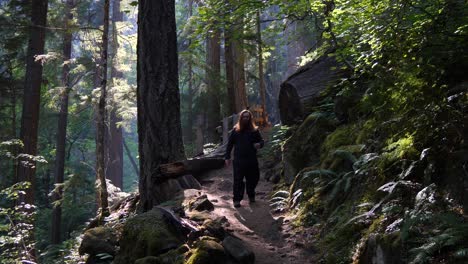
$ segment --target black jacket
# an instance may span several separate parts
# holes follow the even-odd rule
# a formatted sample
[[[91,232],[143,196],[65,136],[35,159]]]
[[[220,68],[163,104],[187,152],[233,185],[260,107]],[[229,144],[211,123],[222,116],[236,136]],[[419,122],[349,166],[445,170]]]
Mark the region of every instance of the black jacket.
[[[234,160],[240,162],[257,162],[257,150],[254,146],[255,143],[260,143],[261,149],[264,145],[264,141],[259,131],[258,130],[250,131],[245,131],[239,132],[234,129],[230,131],[226,152],[225,155],[225,159],[227,160],[231,158],[231,151],[234,146]]]

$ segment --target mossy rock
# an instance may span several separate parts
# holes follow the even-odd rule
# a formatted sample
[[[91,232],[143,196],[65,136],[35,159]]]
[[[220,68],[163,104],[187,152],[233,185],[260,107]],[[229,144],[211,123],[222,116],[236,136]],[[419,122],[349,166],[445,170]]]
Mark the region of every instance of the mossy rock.
[[[211,215],[208,212],[204,211],[201,212],[197,211],[188,211],[190,212],[186,212],[186,213],[190,220],[192,220],[198,222],[203,222],[208,219],[211,219]]]
[[[228,255],[229,255],[239,263],[247,264],[251,264],[255,263],[255,256],[254,252],[247,247],[246,246],[241,240],[232,236],[226,236],[222,242],[222,244],[226,251]]]
[[[365,147],[363,144],[357,144],[356,138],[359,133],[360,128],[358,124],[354,124],[350,125],[342,126],[339,127],[325,138],[321,148],[321,163],[320,167],[323,169],[327,169],[332,170],[338,173],[350,171],[353,169],[352,165],[362,153]]]
[[[121,249],[114,262],[116,264],[122,264],[133,263],[137,260],[149,256],[157,256],[165,253],[182,245],[186,236],[184,227],[170,214],[162,208],[154,208],[153,210],[140,214],[128,220],[125,224],[120,242]]]
[[[210,255],[206,251],[199,249],[194,249],[191,253],[190,257],[189,258],[185,263],[188,264],[201,264],[208,263],[211,259]]]
[[[177,249],[172,250],[164,254],[157,256],[150,256],[139,259],[135,261],[135,264],[183,264],[185,256],[184,253],[189,250],[185,244]]]
[[[200,241],[213,241],[217,243],[220,243],[220,239],[216,238],[217,237],[207,236],[202,236],[201,238],[200,236],[198,243],[197,241],[197,245],[199,245],[204,244]],[[202,244],[199,244],[200,243]]]
[[[104,227],[100,226],[101,227],[97,227],[87,230],[84,234],[83,239],[79,248],[79,253],[82,255],[86,253],[92,255],[96,255],[100,253],[106,253],[110,255],[114,256],[116,252],[117,238],[112,229],[108,227]]]
[[[191,199],[188,203],[188,206],[190,210],[203,211],[212,211],[214,210],[214,206],[212,202],[208,199],[206,194],[197,197],[192,200]]]
[[[356,124],[352,124],[354,125],[349,125],[341,126],[328,135],[326,137],[323,143],[321,151],[325,155],[341,146],[345,146],[354,145],[355,143],[359,128]]]
[[[359,256],[357,260],[357,264],[369,264],[374,263],[391,264],[395,264],[406,263],[402,257],[402,246],[398,234],[390,235],[370,234],[366,242],[365,250]]]
[[[225,219],[227,218],[220,218],[212,220],[210,219],[205,220],[202,227],[202,230],[206,230],[209,234],[218,239],[222,240],[226,236],[226,232],[223,227],[223,223],[228,220]]]
[[[338,121],[332,115],[318,112],[316,112],[309,115],[306,119],[294,133],[285,143],[283,147],[283,170],[285,182],[288,184],[292,183],[296,175],[302,168],[318,164],[320,161],[321,152],[320,152],[322,143],[329,133],[335,129]]]
[[[203,239],[197,242],[196,247],[192,252],[191,256],[189,258],[186,262],[188,264],[216,264],[225,263],[227,259],[227,255],[226,254],[223,246],[217,242],[215,238],[210,239],[209,237],[204,237]]]

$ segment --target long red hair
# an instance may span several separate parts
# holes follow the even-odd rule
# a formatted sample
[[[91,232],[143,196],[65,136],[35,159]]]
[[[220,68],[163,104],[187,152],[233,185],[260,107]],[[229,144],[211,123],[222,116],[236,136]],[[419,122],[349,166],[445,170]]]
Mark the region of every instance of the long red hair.
[[[238,116],[238,120],[234,127],[235,131],[240,132],[238,131],[243,131],[247,130],[248,131],[254,131],[258,129],[254,121],[253,115],[248,109],[241,111]],[[242,115],[246,113],[248,113],[250,117],[249,118],[249,122],[248,122],[246,127],[245,128],[241,121],[242,119]]]

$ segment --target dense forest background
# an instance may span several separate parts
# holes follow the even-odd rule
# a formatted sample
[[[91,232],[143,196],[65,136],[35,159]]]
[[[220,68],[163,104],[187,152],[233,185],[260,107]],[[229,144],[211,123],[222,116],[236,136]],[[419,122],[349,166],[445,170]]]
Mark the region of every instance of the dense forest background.
[[[440,233],[427,234],[427,240],[413,240],[403,237],[408,254],[405,259],[417,263],[436,261],[438,254],[460,259],[468,257],[466,214],[468,203],[467,140],[468,5],[465,0],[416,0],[354,1],[342,0],[312,1],[176,0],[173,4],[176,24],[178,77],[178,86],[184,157],[194,157],[222,140],[216,130],[222,119],[238,112],[246,107],[263,107],[271,124],[276,125],[277,140],[271,141],[272,152],[283,151],[283,162],[290,162],[294,172],[291,177],[284,169],[278,187],[291,194],[275,206],[295,208],[301,216],[298,225],[312,226],[323,221],[331,236],[324,235],[323,249],[343,249],[335,257],[324,256],[328,263],[346,263],[363,248],[350,249],[364,240],[336,227],[353,219],[349,204],[335,197],[339,192],[363,204],[381,199],[375,190],[390,180],[390,175],[420,172],[419,187],[410,184],[411,176],[396,179],[383,205],[405,195],[392,193],[396,185],[411,189],[427,186],[438,187],[442,211],[434,208],[434,220],[395,203],[379,216],[353,225],[351,229],[358,233],[370,224],[374,231],[387,220],[382,214],[401,214],[406,232],[427,230],[428,222],[434,221]],[[78,237],[91,218],[108,209],[102,201],[113,201],[138,190],[141,177],[137,122],[137,45],[144,46],[138,40],[138,9],[144,1],[118,0],[0,0],[0,196],[0,263],[15,263],[21,259],[42,263],[75,262]],[[332,58],[337,62],[333,69],[344,73],[333,86],[329,86],[294,120],[285,122],[280,103],[281,84],[297,71],[326,58]],[[360,180],[348,175],[351,170],[355,175],[376,174],[372,180]],[[351,242],[345,246],[335,241],[349,238]],[[362,214],[368,204],[356,209]],[[103,188],[109,197],[101,196]],[[351,159],[353,166],[345,165]]]

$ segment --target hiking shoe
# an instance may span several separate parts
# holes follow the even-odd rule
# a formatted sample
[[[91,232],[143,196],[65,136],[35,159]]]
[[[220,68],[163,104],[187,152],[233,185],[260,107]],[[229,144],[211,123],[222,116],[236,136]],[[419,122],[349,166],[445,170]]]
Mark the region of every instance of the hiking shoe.
[[[239,207],[241,206],[240,201],[234,201],[234,207],[238,208]]]

